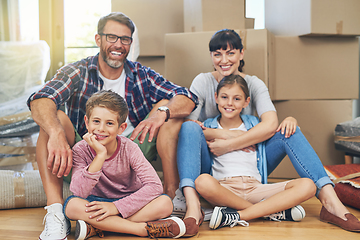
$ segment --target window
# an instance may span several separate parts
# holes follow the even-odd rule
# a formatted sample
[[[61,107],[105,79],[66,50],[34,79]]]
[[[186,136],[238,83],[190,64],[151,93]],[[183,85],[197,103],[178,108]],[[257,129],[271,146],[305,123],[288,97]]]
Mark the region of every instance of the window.
[[[20,32],[20,41],[38,41],[39,39],[39,4],[38,0],[19,0],[19,10]]]
[[[255,24],[254,29],[263,29],[265,28],[264,11],[264,1],[266,0],[246,0],[246,17],[249,18],[255,18]]]
[[[111,0],[104,0],[100,1],[96,0],[64,0],[64,27],[65,49],[65,64],[77,61],[86,57],[94,55],[99,52],[99,50],[95,42],[95,35],[97,32],[97,25],[99,18],[110,13],[111,11]]]

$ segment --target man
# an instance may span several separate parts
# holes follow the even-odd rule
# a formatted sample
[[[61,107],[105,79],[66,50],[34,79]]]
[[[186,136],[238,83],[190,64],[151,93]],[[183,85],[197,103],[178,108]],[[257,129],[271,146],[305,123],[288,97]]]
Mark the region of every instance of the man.
[[[129,52],[134,30],[134,25],[128,17],[121,13],[112,13],[99,19],[98,32],[95,37],[96,44],[101,49],[99,54],[61,68],[53,78],[39,91],[31,95],[28,102],[34,120],[41,127],[36,150],[36,156],[42,181],[47,198],[47,211],[45,227],[39,238],[43,240],[52,239],[65,239],[70,230],[69,222],[64,218],[62,211],[63,198],[62,193],[63,176],[68,176],[72,166],[72,153],[71,148],[86,131],[84,120],[86,100],[94,93],[102,89],[110,89],[118,93],[126,99],[129,109],[128,126],[123,135],[127,135],[131,140],[138,141],[143,152],[149,161],[156,157],[156,148],[161,159],[164,173],[164,190],[170,197],[174,197],[178,182],[176,163],[176,155],[177,135],[183,119],[193,110],[197,103],[197,97],[188,90],[173,84],[154,71],[126,59]],[[67,114],[57,109],[65,104]]]

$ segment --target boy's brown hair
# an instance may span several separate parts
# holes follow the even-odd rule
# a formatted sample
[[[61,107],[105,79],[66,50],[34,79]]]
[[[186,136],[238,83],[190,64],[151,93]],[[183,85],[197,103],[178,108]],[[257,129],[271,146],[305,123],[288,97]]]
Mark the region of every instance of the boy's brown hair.
[[[96,107],[103,107],[114,112],[118,115],[117,121],[118,119],[119,126],[123,123],[125,122],[129,112],[127,104],[123,98],[118,94],[110,90],[101,90],[101,91],[94,93],[88,100],[86,104],[86,115],[89,119],[92,112],[92,110]]]

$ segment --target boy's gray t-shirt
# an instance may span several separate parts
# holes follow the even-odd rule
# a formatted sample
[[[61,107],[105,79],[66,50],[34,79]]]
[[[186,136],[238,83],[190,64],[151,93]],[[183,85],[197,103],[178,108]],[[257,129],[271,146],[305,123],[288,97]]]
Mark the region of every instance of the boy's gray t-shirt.
[[[198,96],[199,103],[197,107],[188,117],[188,119],[197,120],[202,122],[209,118],[213,118],[220,114],[217,108],[215,100],[215,94],[218,83],[210,71],[209,73],[201,73],[195,77],[190,87],[191,91]],[[248,84],[250,95],[250,104],[243,110],[242,114],[255,115],[257,114],[260,118],[263,113],[270,111],[276,111],[269,94],[268,89],[262,80],[261,80],[255,76],[246,75],[245,80]]]

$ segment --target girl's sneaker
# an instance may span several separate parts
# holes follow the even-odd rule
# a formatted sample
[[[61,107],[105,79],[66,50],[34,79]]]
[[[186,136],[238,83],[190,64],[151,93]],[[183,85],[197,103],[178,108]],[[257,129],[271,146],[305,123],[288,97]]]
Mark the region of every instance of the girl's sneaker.
[[[304,218],[306,214],[304,208],[300,205],[298,205],[294,207],[283,211],[265,216],[264,218],[268,220],[275,221],[300,221]]]
[[[245,221],[240,219],[240,216],[238,212],[234,209],[227,207],[215,207],[212,215],[210,221],[209,225],[210,229],[214,229],[214,230],[222,227],[227,226],[233,227],[238,224],[244,226],[249,226],[249,224]]]

